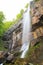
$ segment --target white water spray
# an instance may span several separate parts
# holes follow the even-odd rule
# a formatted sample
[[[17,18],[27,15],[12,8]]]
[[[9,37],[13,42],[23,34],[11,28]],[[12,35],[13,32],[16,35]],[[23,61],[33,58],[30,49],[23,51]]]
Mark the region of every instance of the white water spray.
[[[29,49],[30,41],[29,33],[30,33],[31,26],[30,23],[31,25],[30,14],[30,3],[29,1],[29,6],[27,12],[25,12],[25,14],[23,16],[23,31],[22,42],[23,44],[21,48],[21,51],[23,51],[21,55],[21,58],[24,58],[27,51]]]
[[[1,65],[3,65],[3,63],[0,64]]]

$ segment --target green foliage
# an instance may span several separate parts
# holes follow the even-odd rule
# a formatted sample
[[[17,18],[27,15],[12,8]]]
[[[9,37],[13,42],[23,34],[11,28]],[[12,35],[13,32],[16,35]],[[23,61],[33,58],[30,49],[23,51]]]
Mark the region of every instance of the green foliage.
[[[19,20],[22,18],[22,14],[20,12],[19,15],[18,13],[16,17],[18,21]]]
[[[14,22],[7,22],[3,23],[0,27],[0,36],[1,36],[8,30],[11,25],[13,25]]]
[[[18,51],[14,53],[14,55],[16,58],[20,58],[20,57],[22,53],[22,51],[20,52]]]
[[[0,11],[0,35],[1,37],[4,31],[3,25],[4,25],[3,21],[5,18],[3,12]]]
[[[13,26],[13,22],[8,21],[7,23],[7,20],[4,24],[4,30],[7,31],[12,24]]]
[[[31,49],[28,49],[28,50],[25,56],[27,58],[31,55],[34,50],[39,48],[41,44],[41,42],[38,42],[40,43],[35,46],[29,48]]]
[[[3,13],[4,12],[0,11],[0,23],[2,23],[2,22],[5,18]]]
[[[35,0],[35,2],[39,1],[40,0]]]
[[[23,15],[24,11],[25,10],[21,9],[20,13]]]
[[[0,36],[1,36],[3,31],[3,27],[1,23],[0,25]]]
[[[28,2],[25,7],[26,8],[28,8],[29,4]]]
[[[3,40],[0,39],[0,51],[3,51],[8,50],[4,48],[4,44]]]
[[[17,22],[21,19],[22,19],[24,11],[25,10],[21,9],[19,14],[16,15],[16,19],[15,22]]]

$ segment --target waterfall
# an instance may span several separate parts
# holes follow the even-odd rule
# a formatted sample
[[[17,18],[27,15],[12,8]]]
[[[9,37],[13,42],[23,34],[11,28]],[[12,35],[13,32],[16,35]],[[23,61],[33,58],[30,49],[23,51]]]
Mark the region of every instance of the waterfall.
[[[30,37],[29,35],[31,27],[30,23],[31,25],[30,14],[30,3],[29,1],[29,6],[26,12],[24,13],[23,18],[23,30],[22,41],[23,45],[22,43],[21,51],[23,51],[21,55],[21,58],[24,58],[26,53],[29,48],[30,42]]]
[[[3,65],[3,63],[0,64],[1,65]]]

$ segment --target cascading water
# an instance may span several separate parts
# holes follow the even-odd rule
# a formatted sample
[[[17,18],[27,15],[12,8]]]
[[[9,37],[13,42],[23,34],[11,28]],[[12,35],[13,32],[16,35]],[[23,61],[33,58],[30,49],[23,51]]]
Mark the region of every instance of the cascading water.
[[[29,33],[30,33],[31,26],[30,23],[31,25],[30,14],[30,3],[29,1],[29,5],[28,9],[23,16],[23,31],[22,42],[23,44],[21,48],[21,51],[23,51],[21,55],[21,58],[24,58],[27,51],[29,49],[30,41]]]
[[[3,63],[0,64],[1,65],[3,65]]]

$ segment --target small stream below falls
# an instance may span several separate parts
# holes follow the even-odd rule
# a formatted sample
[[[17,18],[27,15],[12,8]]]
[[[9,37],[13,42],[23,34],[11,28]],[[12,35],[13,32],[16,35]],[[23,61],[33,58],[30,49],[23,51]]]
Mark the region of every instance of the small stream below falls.
[[[0,64],[1,65],[3,65],[3,63]]]

